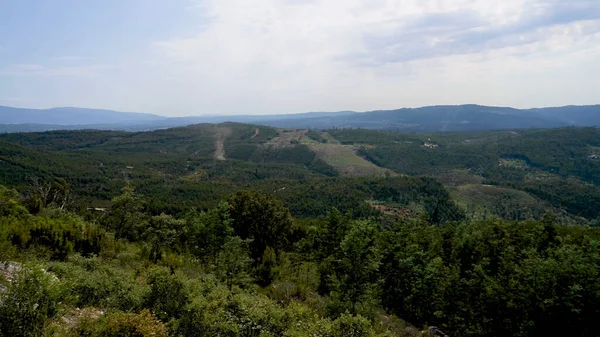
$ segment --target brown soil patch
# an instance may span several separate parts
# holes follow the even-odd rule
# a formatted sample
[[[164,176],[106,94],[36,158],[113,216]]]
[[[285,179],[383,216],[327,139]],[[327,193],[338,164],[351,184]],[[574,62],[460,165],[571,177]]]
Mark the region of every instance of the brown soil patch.
[[[224,148],[224,142],[232,133],[232,129],[227,127],[217,127],[215,135],[215,146],[216,150],[215,151],[214,158],[218,160],[226,160]]]

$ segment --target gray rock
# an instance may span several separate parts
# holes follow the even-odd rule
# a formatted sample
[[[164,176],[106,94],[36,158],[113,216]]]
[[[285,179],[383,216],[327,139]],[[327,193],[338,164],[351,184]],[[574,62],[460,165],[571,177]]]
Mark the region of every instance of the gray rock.
[[[448,337],[446,334],[441,331],[438,327],[432,326],[428,328],[428,337]]]
[[[13,281],[16,277],[16,275],[20,272],[22,268],[22,264],[15,262],[6,261],[4,262],[0,262],[0,293],[5,293],[8,289],[4,283],[8,282],[9,283]]]
[[[0,262],[0,276],[5,280],[9,282],[11,282],[15,279],[16,275],[20,272],[22,268],[22,264],[17,262],[14,262],[6,261],[4,262]]]

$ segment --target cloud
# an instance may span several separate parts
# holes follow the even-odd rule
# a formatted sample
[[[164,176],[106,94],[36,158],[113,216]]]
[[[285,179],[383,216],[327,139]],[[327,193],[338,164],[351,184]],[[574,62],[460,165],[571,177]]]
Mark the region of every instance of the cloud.
[[[18,64],[12,67],[14,68],[12,69],[24,71],[24,72],[33,71],[31,72],[43,70],[46,68],[44,66],[37,64]]]
[[[58,61],[62,62],[62,61],[66,62],[71,61],[76,61],[89,60],[94,59],[90,57],[72,56],[59,56],[61,57],[56,57],[51,60],[54,61]]]
[[[22,98],[16,97],[0,97],[0,102],[11,104],[24,102],[28,100]]]
[[[600,27],[597,23],[600,18],[600,2],[585,0],[568,2],[549,1],[524,4],[521,14],[513,13],[514,19],[509,16],[486,16],[485,12],[479,12],[475,9],[467,8],[445,12],[427,12],[410,19],[400,19],[383,27],[377,27],[366,33],[363,39],[365,50],[352,56],[366,65],[373,65],[460,54],[480,53],[496,49],[526,45],[550,39],[557,33],[554,27],[561,26],[563,30],[580,23],[585,25],[586,31],[569,31],[575,38],[583,38],[587,35],[600,32]]]
[[[112,68],[111,66],[98,64],[91,65],[71,66],[51,66],[39,64],[16,64],[0,70],[0,75],[4,76],[21,77],[95,77],[103,75],[108,70]]]
[[[181,30],[169,32],[142,31],[127,46],[115,40],[96,51],[90,41],[46,55],[37,54],[28,58],[16,57],[24,64],[0,65],[0,89],[9,97],[44,97],[37,104],[46,106],[75,105],[150,112],[168,115],[257,113],[279,113],[332,110],[367,110],[429,105],[473,103],[521,107],[598,103],[597,89],[600,84],[600,1],[595,0],[274,0],[185,0],[182,17],[173,14],[166,19],[181,23]],[[144,5],[158,13],[165,5],[159,1]],[[79,55],[96,55],[93,59]]]
[[[550,28],[559,25],[567,26],[584,21],[600,21],[600,2],[593,0],[542,0],[535,1],[509,0],[492,5],[488,0],[458,1],[410,0],[401,2],[380,0],[313,1],[287,0],[268,0],[250,4],[241,0],[201,1],[207,17],[212,17],[212,25],[193,38],[172,40],[158,43],[170,55],[181,61],[208,57],[197,53],[210,50],[215,54],[239,61],[251,58],[267,59],[275,64],[304,63],[325,58],[336,60],[350,60],[356,56],[360,64],[366,57],[381,62],[400,62],[437,56],[471,53],[517,45],[522,45],[549,38]]]
[[[238,109],[248,113],[248,107],[254,107],[258,111],[277,111],[294,109],[327,108],[392,107],[402,104],[399,99],[394,105],[394,92],[403,87],[413,92],[413,81],[444,79],[450,83],[462,80],[448,75],[471,76],[467,72],[460,75],[454,70],[492,67],[500,69],[534,69],[566,59],[570,53],[580,53],[590,49],[600,40],[600,2],[593,0],[507,0],[500,2],[485,0],[314,0],[266,0],[255,2],[240,0],[203,0],[203,17],[211,17],[210,24],[191,37],[171,39],[157,42],[157,62],[163,62],[171,85],[178,88],[173,100],[180,104],[197,105],[213,111],[225,112]],[[433,95],[423,83],[421,97]],[[429,99],[421,104],[438,103]],[[465,94],[472,88],[462,87]],[[469,96],[462,93],[456,100]]]

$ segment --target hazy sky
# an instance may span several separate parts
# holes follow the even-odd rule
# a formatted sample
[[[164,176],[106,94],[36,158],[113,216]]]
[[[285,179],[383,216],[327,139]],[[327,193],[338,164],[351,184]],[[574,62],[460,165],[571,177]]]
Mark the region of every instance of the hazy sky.
[[[470,103],[522,107],[600,103],[600,0],[590,0],[213,0],[0,0],[0,105],[41,108],[59,106],[73,106],[157,113],[165,115],[293,113],[306,111],[369,110],[429,105]]]

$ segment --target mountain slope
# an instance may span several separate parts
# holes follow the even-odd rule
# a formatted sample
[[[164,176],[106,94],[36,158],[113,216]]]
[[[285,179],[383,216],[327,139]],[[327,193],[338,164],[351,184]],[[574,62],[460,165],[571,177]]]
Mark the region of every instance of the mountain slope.
[[[0,106],[0,124],[38,124],[61,125],[82,125],[101,124],[124,123],[139,123],[163,120],[167,118],[151,114],[123,112],[99,109],[91,109],[68,107],[60,107],[49,109],[28,109]]]
[[[562,121],[575,126],[595,126],[600,125],[600,105],[592,105],[590,106],[576,106],[554,107],[549,108],[524,110],[528,112],[533,112],[545,117]]]
[[[298,191],[298,187],[287,186],[283,181],[291,180],[300,183],[317,179],[333,179],[342,183],[348,178],[383,179],[414,175],[426,175],[437,179],[454,191],[453,196],[471,217],[497,215],[513,220],[541,217],[546,210],[552,210],[567,221],[592,221],[600,216],[600,129],[572,127],[546,130],[490,131],[418,134],[358,129],[320,131],[283,129],[235,123],[224,123],[219,125],[205,124],[146,132],[101,131],[55,131],[43,133],[15,133],[0,135],[0,184],[26,184],[29,176],[37,176],[48,179],[53,176],[66,178],[83,194],[106,201],[128,181],[137,182],[144,193],[162,195],[162,206],[174,197],[183,205],[210,202],[200,200],[217,185],[225,184],[222,197],[239,187],[264,185],[265,190],[285,194]],[[383,211],[393,209],[401,213],[412,209],[378,197],[353,195],[354,199],[378,201]],[[311,201],[311,210],[297,211],[318,214],[327,211]]]
[[[600,116],[591,119],[587,114],[585,120],[572,122],[568,121],[566,117],[561,119],[561,108],[557,108],[556,113],[544,113],[545,109],[532,110],[528,111],[509,108],[492,107],[473,105],[462,105],[458,106],[435,106],[405,109],[375,111],[335,117],[323,117],[308,119],[286,120],[268,120],[260,123],[276,127],[290,127],[303,128],[308,127],[320,129],[339,128],[356,128],[406,131],[415,132],[485,130],[502,129],[535,128],[552,128],[574,124],[579,125],[591,125],[600,124]],[[600,114],[600,107],[590,107],[590,111],[596,111]]]
[[[573,106],[532,109],[520,109],[474,105],[447,105],[364,112],[343,111],[339,112],[315,112],[281,115],[194,116],[170,118],[149,114],[127,113],[105,110],[70,108],[58,108],[42,110],[0,107],[0,132],[21,132],[66,129],[78,130],[87,129],[142,131],[178,127],[192,124],[233,122],[254,124],[282,128],[307,129],[347,129],[356,128],[412,132],[465,131],[562,127],[567,126],[593,126],[600,125],[600,105],[582,106]]]

